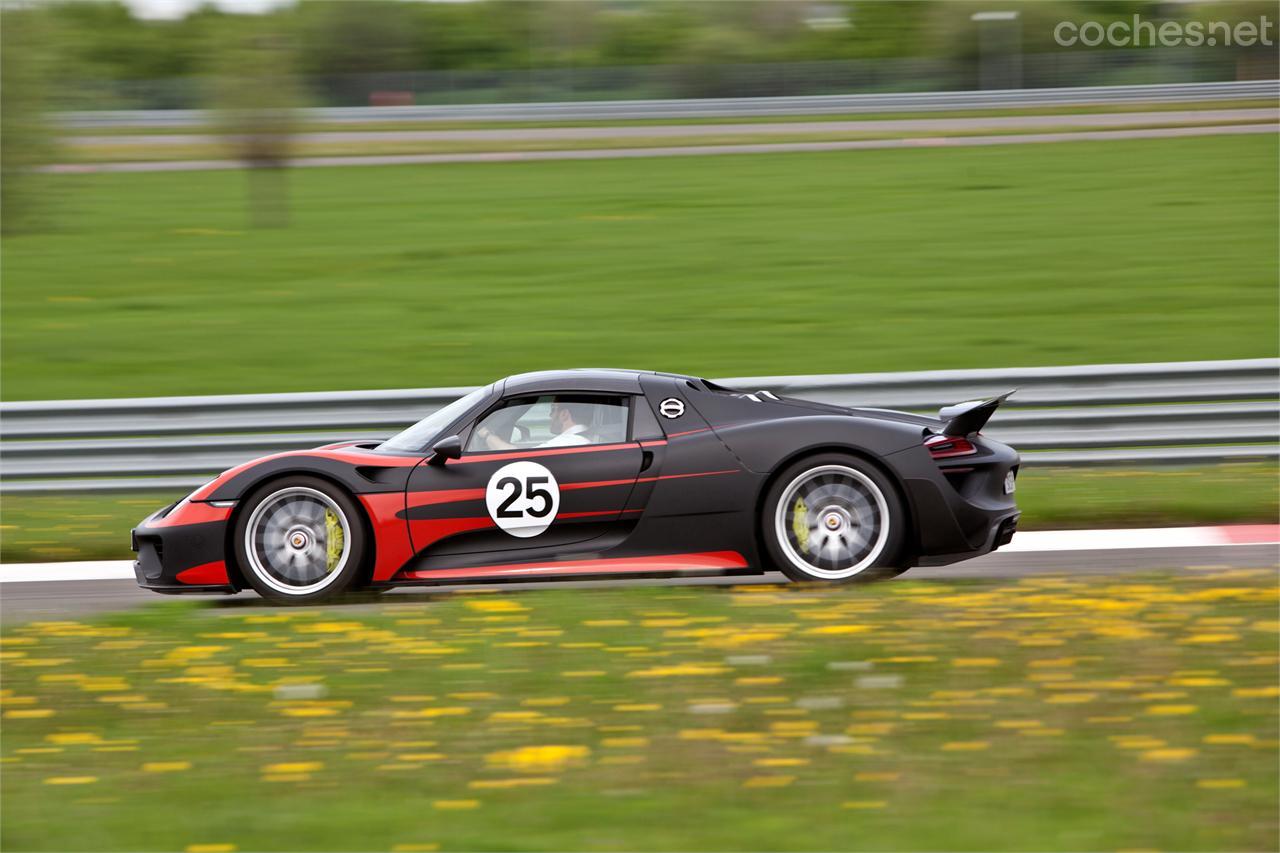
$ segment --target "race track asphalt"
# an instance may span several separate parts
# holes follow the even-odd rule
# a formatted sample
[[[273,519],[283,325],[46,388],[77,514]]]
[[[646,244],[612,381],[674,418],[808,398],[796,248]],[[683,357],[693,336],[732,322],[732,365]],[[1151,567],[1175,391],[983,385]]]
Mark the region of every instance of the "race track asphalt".
[[[1272,544],[1172,548],[1136,548],[1077,551],[1013,552],[998,553],[947,567],[913,569],[902,578],[947,580],[1010,579],[1033,576],[1122,575],[1157,571],[1213,571],[1237,568],[1277,568],[1280,546]],[[24,622],[76,619],[104,612],[124,610],[150,603],[179,600],[141,590],[129,580],[11,582],[0,585],[0,621],[6,629]],[[624,585],[694,586],[775,583],[786,582],[780,574],[758,576],[590,581],[537,582],[505,585],[506,590],[582,588]],[[353,601],[350,606],[376,608],[388,603],[404,603],[463,588],[456,585],[396,590],[372,602],[367,599]],[[213,607],[263,607],[265,602],[250,592],[235,596],[189,597]],[[325,608],[348,605],[330,603]]]

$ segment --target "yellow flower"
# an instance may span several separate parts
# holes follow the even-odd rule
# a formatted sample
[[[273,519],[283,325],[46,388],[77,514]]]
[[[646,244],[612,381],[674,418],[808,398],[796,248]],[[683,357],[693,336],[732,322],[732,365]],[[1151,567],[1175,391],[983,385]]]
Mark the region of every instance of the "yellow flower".
[[[690,663],[665,666],[658,666],[643,670],[638,670],[628,673],[628,677],[650,678],[680,676],[714,675],[724,673],[729,671],[727,667],[713,664],[699,664]]]
[[[515,778],[492,780],[474,780],[468,783],[468,788],[479,789],[500,789],[517,787],[538,786],[554,784],[557,780],[551,777],[521,777]]]
[[[571,763],[582,761],[591,753],[586,746],[570,745],[544,745],[542,746],[530,746],[492,753],[486,756],[486,761],[490,764],[527,772],[542,772],[558,770]]]
[[[261,770],[266,774],[297,774],[317,772],[323,769],[324,765],[322,762],[295,762],[291,763],[280,763],[268,765]]]
[[[743,787],[750,788],[779,787],[783,787],[789,785],[794,782],[796,777],[784,775],[770,775],[766,776],[754,776],[749,778],[743,783]]]
[[[44,784],[55,785],[74,785],[95,783],[98,779],[94,776],[62,776],[60,777],[48,777],[43,780]]]
[[[1226,778],[1224,779],[1203,779],[1197,780],[1197,787],[1205,789],[1224,789],[1241,788],[1246,786],[1246,782],[1241,779]]]
[[[142,771],[150,773],[173,772],[188,770],[193,766],[190,761],[168,761],[166,762],[147,762],[142,765]]]
[[[945,751],[981,751],[989,748],[989,742],[983,741],[957,741],[944,744],[942,748]]]
[[[102,742],[100,737],[96,734],[88,732],[69,732],[67,733],[58,733],[47,735],[45,740],[51,743],[62,745],[97,744]]]
[[[1250,688],[1238,688],[1232,691],[1232,695],[1241,698],[1264,698],[1280,696],[1280,687],[1276,686],[1268,686],[1270,687]]]
[[[527,612],[527,608],[515,601],[500,599],[478,599],[466,602],[466,607],[471,610],[486,613],[510,613]]]
[[[1255,741],[1255,737],[1250,734],[1234,734],[1226,733],[1224,734],[1212,734],[1204,736],[1203,742],[1207,744],[1222,745],[1252,745]]]
[[[439,810],[465,810],[478,808],[481,803],[477,800],[437,800],[433,802],[433,807]]]

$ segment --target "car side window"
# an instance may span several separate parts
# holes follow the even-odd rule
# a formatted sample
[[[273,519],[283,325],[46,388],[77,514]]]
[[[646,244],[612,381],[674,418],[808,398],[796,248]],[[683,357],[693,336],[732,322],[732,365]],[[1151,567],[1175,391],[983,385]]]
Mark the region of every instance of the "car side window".
[[[481,419],[471,433],[466,448],[468,454],[502,450],[616,443],[626,442],[629,408],[627,399],[617,395],[547,394],[509,399]]]
[[[661,439],[665,436],[647,399],[643,394],[634,398],[634,417],[633,438],[637,440],[654,439]]]

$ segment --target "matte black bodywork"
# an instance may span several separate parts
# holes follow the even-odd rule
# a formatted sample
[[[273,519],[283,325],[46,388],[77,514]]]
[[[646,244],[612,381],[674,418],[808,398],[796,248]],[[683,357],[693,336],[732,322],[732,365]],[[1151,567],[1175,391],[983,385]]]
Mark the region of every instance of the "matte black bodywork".
[[[153,514],[133,531],[138,583],[161,592],[231,592],[246,586],[229,536],[242,501],[262,484],[286,475],[305,474],[324,479],[353,495],[366,514],[360,521],[374,544],[363,582],[376,586],[577,576],[756,573],[769,570],[760,538],[760,510],[773,475],[802,456],[831,451],[856,455],[881,468],[899,491],[910,518],[901,566],[946,564],[989,552],[1011,539],[1019,515],[1012,495],[1003,492],[1007,473],[1016,471],[1020,459],[1013,449],[975,433],[968,436],[975,452],[955,459],[934,459],[922,441],[944,430],[945,421],[906,413],[851,408],[731,391],[694,377],[640,371],[572,370],[519,375],[495,383],[426,446],[389,452],[374,442],[355,442],[269,456],[228,471],[177,504]],[[556,393],[621,394],[631,405],[627,441],[602,446],[462,454],[462,458],[432,461],[431,445],[445,436],[458,435],[464,447],[475,422],[507,398]],[[494,472],[510,461],[529,459],[551,470],[561,489],[558,514],[544,534],[518,539],[497,528],[485,507],[484,490]]]

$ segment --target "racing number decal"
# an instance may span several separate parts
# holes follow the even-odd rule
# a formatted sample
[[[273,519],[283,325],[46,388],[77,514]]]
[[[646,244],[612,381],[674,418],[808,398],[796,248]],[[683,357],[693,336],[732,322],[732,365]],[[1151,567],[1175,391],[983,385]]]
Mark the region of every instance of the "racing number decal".
[[[552,472],[542,465],[529,461],[519,461],[503,466],[490,477],[486,490],[486,505],[490,516],[500,529],[516,537],[527,538],[539,535],[549,527],[557,515],[560,501],[558,484]]]

